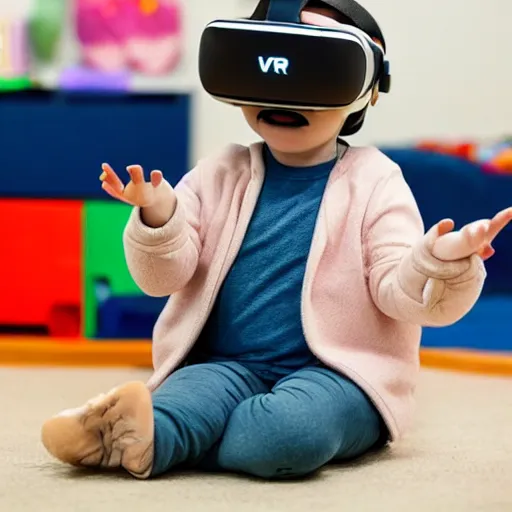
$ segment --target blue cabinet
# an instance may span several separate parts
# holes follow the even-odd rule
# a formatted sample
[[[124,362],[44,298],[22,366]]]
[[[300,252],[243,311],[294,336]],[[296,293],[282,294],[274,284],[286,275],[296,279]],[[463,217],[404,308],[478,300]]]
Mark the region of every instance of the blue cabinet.
[[[108,162],[125,177],[126,165],[141,164],[147,170],[160,169],[173,185],[189,170],[190,99],[188,95],[120,95],[29,91],[16,94],[0,96],[0,197],[108,199],[100,185],[101,163]]]

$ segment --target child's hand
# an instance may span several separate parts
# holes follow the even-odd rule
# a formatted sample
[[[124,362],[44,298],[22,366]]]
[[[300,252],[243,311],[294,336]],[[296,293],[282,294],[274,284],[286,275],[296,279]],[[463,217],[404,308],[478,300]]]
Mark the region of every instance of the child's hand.
[[[142,207],[146,208],[155,205],[160,198],[160,192],[163,192],[161,185],[163,181],[163,174],[159,171],[152,171],[150,177],[150,183],[146,182],[144,176],[144,172],[141,166],[137,165],[133,165],[126,168],[131,179],[129,183],[125,186],[122,181],[110,165],[106,163],[102,165],[103,174],[99,177],[102,182],[102,187],[108,194],[114,198],[134,206]]]
[[[480,220],[464,226],[460,231],[453,232],[454,226],[454,221],[447,219],[442,221],[432,228],[427,236],[433,241],[432,248],[432,254],[437,258],[444,261],[453,261],[463,259],[478,254],[484,261],[493,256],[495,252],[492,246],[492,242],[496,237],[512,220],[512,207],[500,212],[491,220]]]

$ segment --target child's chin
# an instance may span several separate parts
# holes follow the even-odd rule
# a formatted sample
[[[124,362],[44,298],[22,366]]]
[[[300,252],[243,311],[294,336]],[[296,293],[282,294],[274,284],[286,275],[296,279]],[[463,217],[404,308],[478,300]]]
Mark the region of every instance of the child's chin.
[[[286,153],[292,153],[301,152],[308,149],[310,141],[310,136],[307,129],[309,127],[295,128],[286,128],[266,125],[264,129],[261,130],[261,135],[267,144],[275,150]]]

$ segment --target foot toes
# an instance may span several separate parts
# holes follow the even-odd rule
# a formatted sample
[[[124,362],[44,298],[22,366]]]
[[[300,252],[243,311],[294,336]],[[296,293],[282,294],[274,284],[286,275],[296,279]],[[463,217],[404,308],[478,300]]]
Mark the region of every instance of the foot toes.
[[[59,460],[72,465],[99,466],[102,460],[104,451],[102,445],[100,437],[93,432],[86,430],[81,420],[81,416],[71,416],[71,410],[65,412],[68,414],[58,416],[49,420],[43,425],[42,432],[42,442],[49,453]]]
[[[153,451],[153,414],[151,396],[145,385],[137,382],[127,384],[89,401],[81,407],[64,411],[44,424],[42,430],[42,442],[49,453],[62,462],[79,466],[116,468],[121,466],[138,478],[146,478],[152,469]]]

